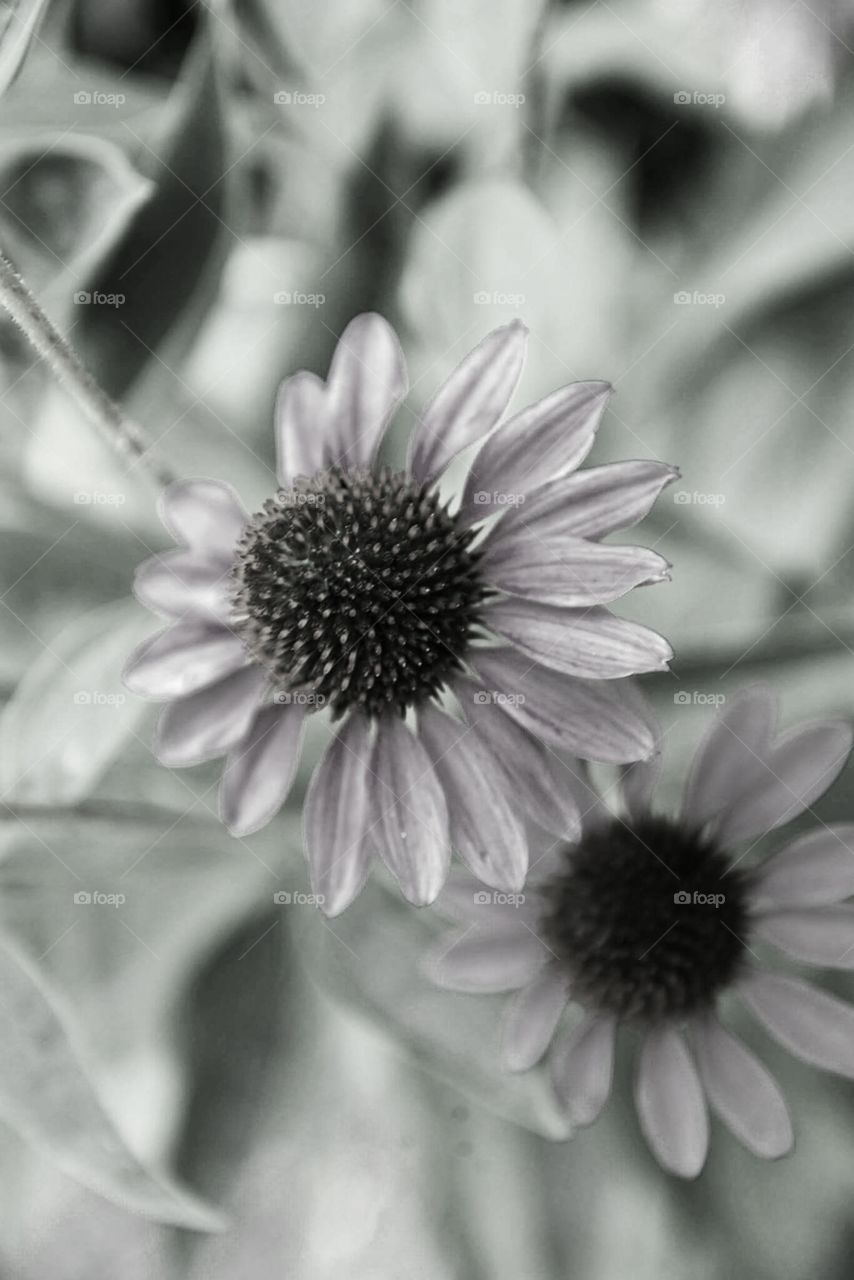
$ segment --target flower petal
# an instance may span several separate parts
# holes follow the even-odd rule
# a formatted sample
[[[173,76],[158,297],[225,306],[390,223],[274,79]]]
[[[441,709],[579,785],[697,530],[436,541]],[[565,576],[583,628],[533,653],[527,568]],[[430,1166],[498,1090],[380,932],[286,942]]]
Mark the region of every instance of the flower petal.
[[[515,649],[507,647],[473,649],[469,660],[483,683],[479,691],[480,701],[498,701],[503,711],[539,740],[575,755],[608,763],[622,763],[648,756],[655,748],[655,735],[650,725],[651,716],[641,695],[631,682],[575,679],[533,662]]]
[[[415,905],[425,905],[435,900],[446,879],[450,857],[448,813],[444,794],[425,748],[400,719],[388,716],[379,724],[374,765],[373,800],[381,819],[376,842],[384,862],[398,881],[405,897]]]
[[[551,1067],[553,1085],[559,1101],[566,1109],[571,1123],[577,1126],[593,1124],[610,1096],[613,1072],[616,1032],[616,1021],[612,1016],[588,1013],[558,1044],[552,1054]]]
[[[776,700],[767,686],[756,685],[745,688],[725,704],[714,720],[693,760],[683,803],[683,819],[699,827],[725,810],[742,791],[760,782],[765,772],[763,761],[768,753],[776,722]]]
[[[673,651],[663,638],[639,624],[615,617],[599,606],[583,610],[564,609],[532,602],[507,599],[482,609],[483,622],[539,663],[570,676],[605,680],[647,671],[666,670]]]
[[[799,979],[778,973],[754,972],[738,984],[737,990],[754,1015],[774,1038],[793,1055],[819,1068],[854,1078],[854,1008]]]
[[[568,984],[565,976],[555,964],[545,967],[532,982],[518,992],[511,1002],[504,1019],[502,1034],[502,1058],[505,1069],[514,1072],[526,1071],[538,1063],[548,1048],[569,998]]]
[[[691,1178],[698,1175],[704,1164],[708,1148],[709,1124],[703,1091],[695,1065],[681,1033],[669,1025],[649,1030],[640,1051],[635,1091],[635,1101],[642,1130],[654,1154],[664,1168],[680,1176]]]
[[[301,706],[272,704],[259,711],[248,734],[228,756],[220,787],[220,811],[223,822],[234,836],[242,837],[262,828],[275,816],[287,797],[293,782],[299,758],[305,711]]]
[[[754,911],[772,909],[789,906],[808,907],[840,902],[854,894],[854,824],[840,824],[817,830],[799,838],[768,859],[754,874],[754,886],[751,897],[751,906]]]
[[[155,739],[155,753],[164,765],[174,768],[187,767],[223,754],[238,743],[248,732],[258,707],[258,701],[267,681],[265,673],[258,666],[245,666],[216,683],[168,705],[161,714]]]
[[[502,517],[501,526],[505,535],[526,531],[544,539],[567,537],[594,539],[617,530],[627,528],[641,520],[649,511],[662,489],[680,474],[677,469],[656,461],[627,461],[586,469],[545,484],[525,497],[524,502],[511,506]]]
[[[484,544],[480,569],[485,579],[501,591],[546,604],[576,607],[613,601],[638,586],[668,579],[670,563],[655,552],[642,547],[589,542],[571,535],[544,537],[527,533],[515,526],[507,532],[500,521]]]
[[[305,840],[313,891],[322,899],[320,905],[327,916],[336,916],[352,902],[364,886],[375,847],[377,813],[372,793],[370,722],[361,715],[351,714],[330,744],[314,773],[307,793],[304,816]]]
[[[204,558],[195,552],[179,549],[159,554],[145,561],[135,572],[134,593],[146,608],[175,618],[190,614],[200,615],[226,621],[229,612],[231,581],[230,577],[231,565],[228,561]]]
[[[609,384],[602,382],[578,382],[562,388],[515,416],[492,435],[479,450],[467,478],[460,509],[460,518],[469,522],[481,520],[492,512],[506,510],[507,498],[528,494],[548,481],[565,475],[579,465],[590,450],[611,390]]]
[[[356,317],[347,325],[338,342],[331,364],[328,383],[332,417],[332,433],[325,443],[325,464],[358,468],[370,465],[392,414],[408,391],[408,379],[404,357],[395,332],[383,317],[375,313],[366,313]]]
[[[720,840],[731,843],[751,839],[790,821],[808,807],[828,789],[845,764],[852,748],[852,730],[848,723],[828,721],[795,728],[777,740],[765,760],[762,778],[741,795],[721,818],[717,831]]]
[[[552,752],[548,751],[517,722],[491,701],[482,702],[482,691],[467,679],[459,679],[454,686],[465,717],[502,772],[504,789],[515,797],[518,804],[542,827],[569,840],[576,840],[582,831],[577,794],[579,784],[571,769]]]
[[[506,781],[492,755],[473,730],[430,705],[419,715],[419,732],[443,789],[447,804],[451,845],[474,873],[488,885],[513,892],[522,890],[528,867],[528,852],[524,829],[509,801]]]
[[[726,1031],[713,1015],[696,1019],[693,1025],[693,1039],[701,1078],[711,1106],[721,1119],[747,1148],[760,1157],[772,1159],[785,1155],[792,1147],[794,1138],[790,1119],[783,1095],[770,1073],[742,1043]]]
[[[277,394],[274,415],[274,425],[278,463],[277,467],[279,483],[284,487],[289,487],[297,476],[311,476],[324,467],[326,445],[331,435],[331,409],[324,382],[309,371],[300,371],[281,383]]]
[[[176,541],[193,548],[205,555],[224,558],[230,561],[249,518],[233,487],[221,481],[201,478],[178,481],[168,486],[160,500],[161,519]]]
[[[520,925],[519,929],[485,933],[475,929],[451,940],[445,939],[428,962],[428,970],[433,981],[446,989],[473,994],[492,994],[515,990],[528,985],[551,958],[548,951],[535,934]]]
[[[543,906],[535,894],[527,893],[514,894],[484,889],[482,881],[460,868],[453,868],[436,903],[436,909],[453,920],[469,925],[476,924],[479,930],[517,930],[521,927],[535,928]]]
[[[137,648],[128,661],[123,676],[127,688],[140,696],[156,700],[170,700],[184,697],[216,681],[247,663],[246,651],[241,640],[227,629],[194,618],[178,623],[150,637]]]
[[[755,918],[752,925],[752,933],[795,958],[811,965],[849,969],[854,968],[854,906],[836,906],[786,910],[764,914]]]
[[[488,334],[448,377],[424,412],[412,435],[409,470],[417,482],[426,483],[436,478],[459,452],[474,443],[494,427],[506,409],[522,371],[527,341],[527,328],[516,320]]]

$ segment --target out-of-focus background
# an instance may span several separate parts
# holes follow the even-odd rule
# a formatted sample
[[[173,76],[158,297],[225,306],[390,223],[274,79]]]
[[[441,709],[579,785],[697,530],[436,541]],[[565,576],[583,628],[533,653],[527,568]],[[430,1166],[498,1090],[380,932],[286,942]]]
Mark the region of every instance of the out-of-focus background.
[[[763,677],[780,693],[785,719],[854,712],[854,324],[854,16],[845,2],[783,0],[231,0],[56,0],[0,110],[0,243],[104,385],[141,421],[177,473],[227,478],[255,506],[273,486],[271,413],[276,383],[301,366],[324,373],[337,335],[352,315],[374,307],[398,326],[412,372],[414,409],[486,331],[519,314],[532,332],[519,405],[575,378],[608,378],[617,389],[593,459],[661,457],[683,470],[641,533],[675,564],[672,584],[637,592],[619,609],[669,636],[677,655],[673,674],[646,683],[666,730],[665,799],[675,797],[687,753],[715,706],[742,682]],[[216,766],[170,773],[150,756],[152,710],[123,690],[119,673],[129,649],[155,625],[129,595],[133,567],[165,543],[150,483],[119,465],[6,322],[0,321],[2,712],[0,716],[0,918],[62,998],[89,1074],[130,1146],[228,1209],[230,1229],[209,1237],[150,1224],[84,1191],[7,1128],[0,1129],[0,1274],[21,1280],[122,1279],[493,1280],[848,1277],[854,1222],[854,1092],[750,1037],[783,1084],[796,1119],[797,1154],[762,1165],[716,1126],[709,1164],[696,1184],[678,1185],[645,1152],[629,1102],[628,1061],[602,1121],[566,1143],[543,1077],[503,1078],[495,1053],[502,1001],[440,995],[419,975],[418,962],[437,925],[375,881],[351,910],[330,924],[309,904],[298,822],[306,775],[324,742],[318,727],[287,810],[260,836],[234,841],[216,820]],[[824,819],[854,820],[851,774],[818,807]],[[851,979],[835,976],[829,986],[854,997]],[[405,413],[391,451],[405,447]]]

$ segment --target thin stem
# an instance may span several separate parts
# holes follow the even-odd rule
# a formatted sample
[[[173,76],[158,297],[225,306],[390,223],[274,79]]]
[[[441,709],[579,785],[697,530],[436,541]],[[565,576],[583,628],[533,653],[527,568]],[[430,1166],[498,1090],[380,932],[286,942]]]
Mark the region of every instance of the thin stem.
[[[126,416],[120,406],[107,395],[48,317],[22,278],[4,256],[0,253],[0,303],[36,351],[50,367],[56,377],[71,393],[87,417],[119,452],[142,464],[156,481],[163,485],[171,483],[174,478],[167,468],[151,459],[150,444],[141,428]]]

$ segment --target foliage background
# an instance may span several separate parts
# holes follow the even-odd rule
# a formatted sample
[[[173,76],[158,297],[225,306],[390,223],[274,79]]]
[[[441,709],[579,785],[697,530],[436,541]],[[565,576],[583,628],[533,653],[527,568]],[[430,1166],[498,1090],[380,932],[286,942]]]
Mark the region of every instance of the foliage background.
[[[672,797],[714,699],[759,676],[780,692],[785,719],[854,712],[852,243],[853,53],[822,17],[791,34],[806,5],[768,4],[762,41],[747,39],[740,4],[661,0],[321,0],[236,0],[232,3],[59,0],[50,9],[0,115],[0,242],[106,387],[139,418],[177,473],[227,477],[253,506],[273,485],[271,411],[277,382],[300,366],[324,372],[336,337],[352,314],[375,307],[399,327],[412,372],[415,409],[485,331],[520,313],[532,331],[519,405],[575,378],[608,378],[617,388],[594,460],[657,456],[683,469],[643,532],[675,564],[673,583],[635,594],[622,610],[666,633],[678,655],[673,674],[649,682],[667,737],[664,797]],[[378,877],[352,910],[330,924],[308,907],[276,905],[274,893],[307,889],[298,821],[306,777],[324,742],[318,728],[287,810],[266,832],[238,842],[216,821],[216,768],[165,771],[150,756],[151,710],[122,691],[119,673],[128,651],[154,624],[128,594],[133,567],[165,542],[148,482],[116,462],[4,321],[0,326],[2,709],[0,720],[0,909],[3,924],[62,997],[99,1093],[131,1146],[227,1208],[231,1229],[211,1237],[151,1224],[84,1191],[5,1127],[0,1145],[0,1272],[20,1278],[293,1276],[296,1280],[513,1280],[746,1277],[847,1276],[854,1221],[854,1094],[849,1084],[814,1074],[752,1035],[791,1099],[799,1148],[791,1160],[762,1166],[717,1126],[708,1167],[695,1185],[677,1185],[646,1154],[630,1109],[627,1063],[605,1118],[567,1144],[541,1077],[502,1078],[494,1054],[501,1002],[436,994],[417,968],[436,921],[401,904]],[[854,820],[854,781],[849,771],[817,809],[823,819]],[[121,908],[74,903],[78,890],[124,894]],[[846,975],[828,982],[854,997]]]

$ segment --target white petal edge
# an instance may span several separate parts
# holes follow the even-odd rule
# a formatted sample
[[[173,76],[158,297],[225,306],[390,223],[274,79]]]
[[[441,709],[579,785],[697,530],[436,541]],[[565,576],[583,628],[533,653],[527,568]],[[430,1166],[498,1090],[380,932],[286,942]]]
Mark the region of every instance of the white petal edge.
[[[376,842],[380,855],[408,900],[418,906],[428,905],[438,896],[447,876],[450,859],[450,843],[447,805],[439,780],[423,745],[402,720],[389,716],[379,723],[373,763],[373,800],[379,819]]]
[[[736,989],[753,1014],[775,1040],[795,1056],[821,1069],[854,1078],[854,1009],[848,1004],[799,979],[779,973],[754,972],[740,982]]]
[[[754,873],[750,907],[755,911],[774,910],[786,907],[810,907],[840,902],[854,894],[854,824],[836,824],[813,831],[797,839],[766,860]]]
[[[610,1095],[613,1076],[616,1035],[616,1019],[609,1015],[588,1012],[578,1024],[559,1041],[552,1052],[550,1066],[553,1085],[559,1103],[566,1111],[572,1125],[582,1127],[592,1124],[598,1118]]]
[[[332,426],[324,445],[325,464],[355,468],[370,467],[387,425],[394,411],[407,394],[408,379],[405,361],[397,336],[386,320],[377,313],[369,312],[357,316],[347,325],[338,342],[332,359],[328,381]]]
[[[716,716],[694,756],[684,797],[682,815],[685,822],[700,826],[724,812],[743,791],[761,780],[764,773],[763,762],[770,746],[777,718],[777,701],[766,685],[753,685],[743,689],[725,703],[722,709]]]
[[[298,765],[305,714],[303,707],[273,704],[258,711],[247,736],[230,752],[223,774],[220,789],[220,811],[223,822],[233,835],[243,837],[265,826],[282,806],[291,788]]]
[[[248,520],[248,515],[234,488],[225,482],[204,478],[177,481],[167,487],[160,498],[160,514],[163,522],[176,541],[205,555],[231,559]]]
[[[717,1018],[710,1014],[695,1020],[692,1026],[692,1038],[702,1081],[711,1107],[739,1141],[757,1156],[768,1159],[780,1158],[791,1150],[794,1140],[790,1117],[781,1090],[763,1064],[738,1040],[722,1027]]]
[[[544,944],[520,923],[518,928],[484,932],[475,927],[462,935],[447,937],[436,947],[428,961],[427,972],[436,984],[446,989],[468,994],[494,994],[517,990],[528,985],[551,958]]]
[[[256,666],[242,667],[223,679],[165,707],[161,715],[155,737],[155,753],[162,764],[172,768],[188,767],[226,753],[246,736],[256,713],[260,697],[267,683],[266,674]]]
[[[817,966],[854,970],[854,905],[833,905],[813,908],[793,908],[761,914],[754,919],[751,928],[752,933],[799,961]]]
[[[547,1051],[569,998],[567,979],[556,965],[548,964],[533,981],[515,995],[509,1004],[503,1020],[501,1057],[504,1068],[512,1072],[523,1072],[535,1066]]]
[[[607,680],[649,671],[666,670],[673,655],[669,644],[656,633],[636,623],[615,617],[598,605],[585,610],[567,609],[525,601],[507,599],[482,609],[483,622],[538,663],[576,678]]]
[[[647,1032],[640,1050],[635,1087],[635,1101],[641,1128],[652,1151],[661,1165],[670,1172],[686,1178],[697,1177],[705,1163],[709,1138],[709,1123],[704,1093],[696,1067],[682,1034],[672,1026],[664,1025]]]
[[[147,639],[134,651],[124,669],[123,680],[130,691],[144,698],[166,701],[185,697],[219,680],[247,663],[246,650],[241,640],[227,629],[196,619],[190,619],[179,622]]]
[[[373,802],[371,769],[372,747],[369,722],[361,715],[352,714],[329,745],[313,774],[307,793],[304,814],[305,841],[313,892],[319,896],[324,914],[333,918],[349,906],[364,886],[375,849],[377,813]]]

